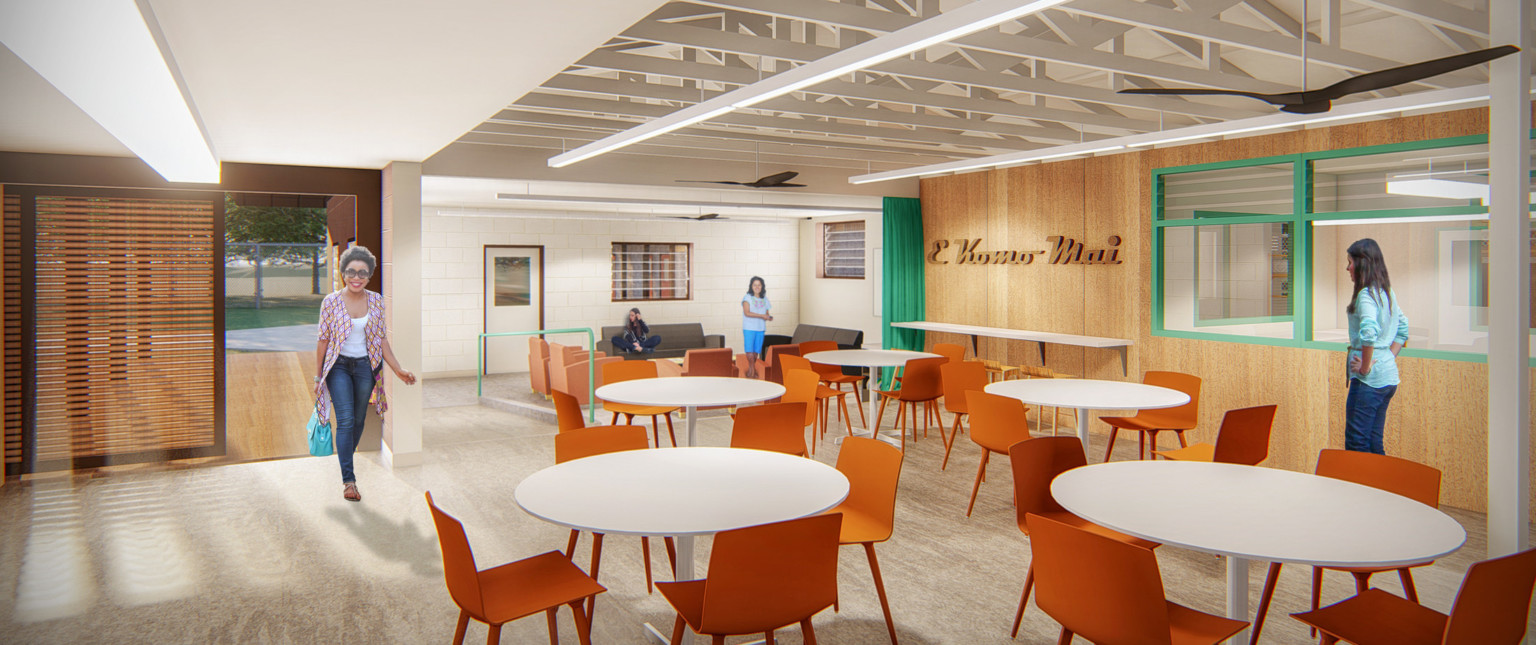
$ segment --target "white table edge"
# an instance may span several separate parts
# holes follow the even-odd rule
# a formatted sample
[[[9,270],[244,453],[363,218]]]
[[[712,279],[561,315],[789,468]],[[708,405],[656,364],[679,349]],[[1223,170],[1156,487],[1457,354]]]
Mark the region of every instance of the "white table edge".
[[[537,513],[523,506],[514,493],[514,501],[525,513],[547,523],[557,526],[586,532],[599,533],[607,535],[658,537],[694,537],[714,535],[721,532],[759,525],[750,525],[728,529],[721,529],[702,531],[662,533],[642,532],[604,529],[600,527],[589,527],[556,520]],[[849,493],[845,491],[840,499],[830,505],[790,520],[820,515],[840,505],[846,500]]]

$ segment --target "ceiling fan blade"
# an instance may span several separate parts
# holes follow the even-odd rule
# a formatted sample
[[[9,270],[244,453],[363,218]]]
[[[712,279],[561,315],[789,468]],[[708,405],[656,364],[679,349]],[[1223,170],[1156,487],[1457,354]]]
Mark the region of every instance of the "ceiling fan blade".
[[[775,188],[798,187],[804,187],[808,186],[804,184],[788,183],[780,183],[767,186],[761,186],[764,188]]]
[[[1310,99],[1335,100],[1351,94],[1376,90],[1414,82],[1490,61],[1519,51],[1518,47],[1505,45],[1363,74],[1342,80],[1325,88],[1307,93]]]
[[[786,171],[770,175],[760,178],[753,183],[769,185],[780,183],[794,179],[799,173],[795,171]]]
[[[674,180],[675,182],[692,183],[710,183],[715,184],[738,185],[750,185],[749,183],[733,181],[720,181],[698,180]]]

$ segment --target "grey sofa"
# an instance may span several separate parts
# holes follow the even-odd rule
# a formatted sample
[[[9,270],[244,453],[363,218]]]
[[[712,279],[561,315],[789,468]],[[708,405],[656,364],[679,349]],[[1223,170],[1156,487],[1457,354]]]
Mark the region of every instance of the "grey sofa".
[[[602,327],[596,349],[606,352],[610,356],[621,356],[627,359],[682,358],[689,349],[718,348],[724,347],[724,336],[719,334],[704,335],[701,323],[681,323],[677,324],[650,324],[650,332],[651,336],[660,336],[661,342],[653,353],[642,354],[622,351],[613,346],[611,338],[624,334],[624,327],[619,325]]]
[[[766,335],[764,343],[765,347],[782,344],[797,344],[808,341],[823,340],[830,340],[836,343],[843,349],[858,349],[862,347],[863,334],[862,330],[857,330],[807,324],[798,324],[792,336],[778,335]]]

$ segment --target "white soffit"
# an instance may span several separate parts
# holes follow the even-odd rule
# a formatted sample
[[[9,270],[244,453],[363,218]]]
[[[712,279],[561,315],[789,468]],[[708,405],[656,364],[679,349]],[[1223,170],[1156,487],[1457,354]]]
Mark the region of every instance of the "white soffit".
[[[576,182],[530,181],[438,176],[424,176],[422,180],[422,202],[424,206],[460,209],[481,209],[487,212],[531,211],[574,214],[617,213],[664,215],[698,215],[710,213],[793,218],[817,217],[837,213],[878,213],[883,201],[878,197],[665,186],[648,187],[631,185]]]

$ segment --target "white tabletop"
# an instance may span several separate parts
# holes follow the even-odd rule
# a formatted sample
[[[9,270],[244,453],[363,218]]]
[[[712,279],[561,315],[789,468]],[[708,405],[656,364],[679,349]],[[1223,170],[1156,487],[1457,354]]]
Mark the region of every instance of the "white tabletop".
[[[907,361],[925,358],[939,357],[940,355],[931,353],[906,350],[877,350],[856,349],[852,350],[834,350],[813,352],[804,356],[808,361],[828,365],[874,367],[897,367],[905,365]]]
[[[1222,463],[1163,461],[1129,461],[1093,465],[1069,471],[1055,478],[1051,490],[1056,500],[1069,511],[1098,524],[1141,538],[1211,553],[1264,561],[1331,566],[1396,566],[1432,560],[1458,550],[1467,537],[1462,527],[1445,513],[1408,498],[1363,485],[1305,473]]]
[[[915,321],[911,322],[890,323],[892,327],[915,329],[930,331],[1002,338],[1099,348],[1114,348],[1133,345],[1133,340],[1116,338],[1087,336],[1028,330],[987,327],[928,321]]]
[[[765,380],[728,377],[710,377],[700,376],[638,379],[603,385],[595,390],[598,399],[618,403],[649,406],[690,406],[697,407],[733,405],[757,402],[782,396],[786,391],[782,385]]]
[[[1022,379],[995,382],[985,386],[984,392],[1018,399],[1027,404],[1097,410],[1121,410],[1152,409],[1174,407],[1188,403],[1190,399],[1188,395],[1177,390],[1131,382],[1079,379]]]
[[[836,469],[816,461],[776,452],[712,447],[635,450],[583,458],[541,470],[520,482],[513,496],[520,507],[532,515],[561,526],[609,534],[661,535],[681,536],[710,534],[732,529],[804,517],[825,511],[844,501],[849,491],[849,480]]]

